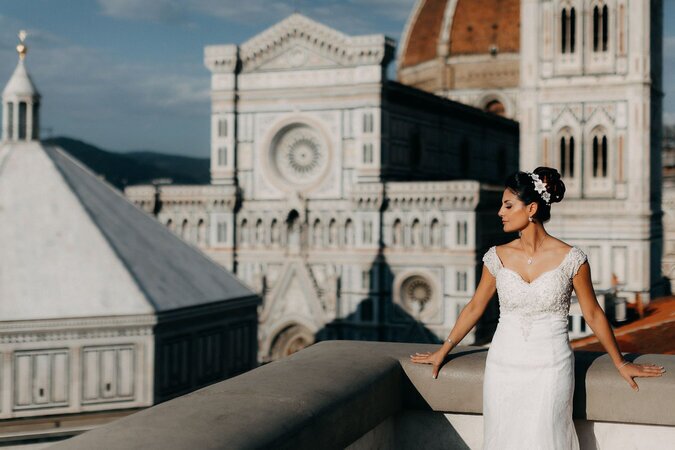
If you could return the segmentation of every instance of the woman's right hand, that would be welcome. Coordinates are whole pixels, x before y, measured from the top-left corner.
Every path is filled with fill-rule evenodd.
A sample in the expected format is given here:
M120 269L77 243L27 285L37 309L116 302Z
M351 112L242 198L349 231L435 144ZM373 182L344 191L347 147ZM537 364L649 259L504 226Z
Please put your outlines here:
M446 355L440 350L434 352L415 353L415 355L410 355L412 362L422 364L432 364L432 375L435 380L438 375L441 365L442 365Z

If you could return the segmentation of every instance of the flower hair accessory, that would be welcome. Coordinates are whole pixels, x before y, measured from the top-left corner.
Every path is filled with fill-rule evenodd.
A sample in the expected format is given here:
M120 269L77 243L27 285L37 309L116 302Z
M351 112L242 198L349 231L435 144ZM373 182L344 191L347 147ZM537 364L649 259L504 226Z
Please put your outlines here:
M536 191L540 194L541 198L546 202L546 205L550 205L550 193L546 189L546 184L540 179L538 175L534 173L528 172L534 183L534 187Z

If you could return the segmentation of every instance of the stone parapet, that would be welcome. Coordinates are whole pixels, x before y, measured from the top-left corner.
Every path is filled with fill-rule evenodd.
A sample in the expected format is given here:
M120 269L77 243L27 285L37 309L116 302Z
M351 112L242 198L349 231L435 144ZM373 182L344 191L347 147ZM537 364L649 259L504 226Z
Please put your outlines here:
M51 447L55 449L125 449L308 448L357 448L397 441L393 437L413 425L426 432L441 427L445 435L465 445L481 441L482 386L487 348L464 346L454 348L436 380L431 377L431 365L415 365L408 360L411 353L437 349L437 345L347 341L324 341L280 360L130 416ZM606 353L575 352L576 384L574 403L574 418L581 441L595 440L601 444L613 436L593 436L594 431L613 421L614 436L639 432L640 441L656 447L675 437L675 411L671 407L675 399L675 381L669 374L675 370L675 355L625 355L630 361L658 363L667 367L666 376L656 378L639 378L640 392L634 392L618 374ZM412 448L418 440L403 436L395 448ZM449 441L435 440L436 448L443 448Z

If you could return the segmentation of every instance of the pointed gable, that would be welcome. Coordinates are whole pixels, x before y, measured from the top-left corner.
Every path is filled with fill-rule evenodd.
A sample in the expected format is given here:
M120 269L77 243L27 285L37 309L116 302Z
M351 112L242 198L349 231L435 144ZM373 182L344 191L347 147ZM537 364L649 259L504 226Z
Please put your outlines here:
M305 16L295 13L264 31L241 45L239 54L242 64L242 71L246 72L262 70L278 70L304 68L349 67L372 64L386 64L394 57L394 41L382 35L349 36L315 21Z

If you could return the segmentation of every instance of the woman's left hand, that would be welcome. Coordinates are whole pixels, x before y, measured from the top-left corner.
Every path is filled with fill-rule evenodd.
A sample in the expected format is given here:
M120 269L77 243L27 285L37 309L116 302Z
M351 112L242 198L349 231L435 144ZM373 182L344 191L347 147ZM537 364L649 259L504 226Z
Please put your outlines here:
M658 377L665 373L665 368L662 366L658 366L655 364L643 364L629 363L618 369L621 375L635 391L639 391L639 388L637 384L633 379L635 377Z

